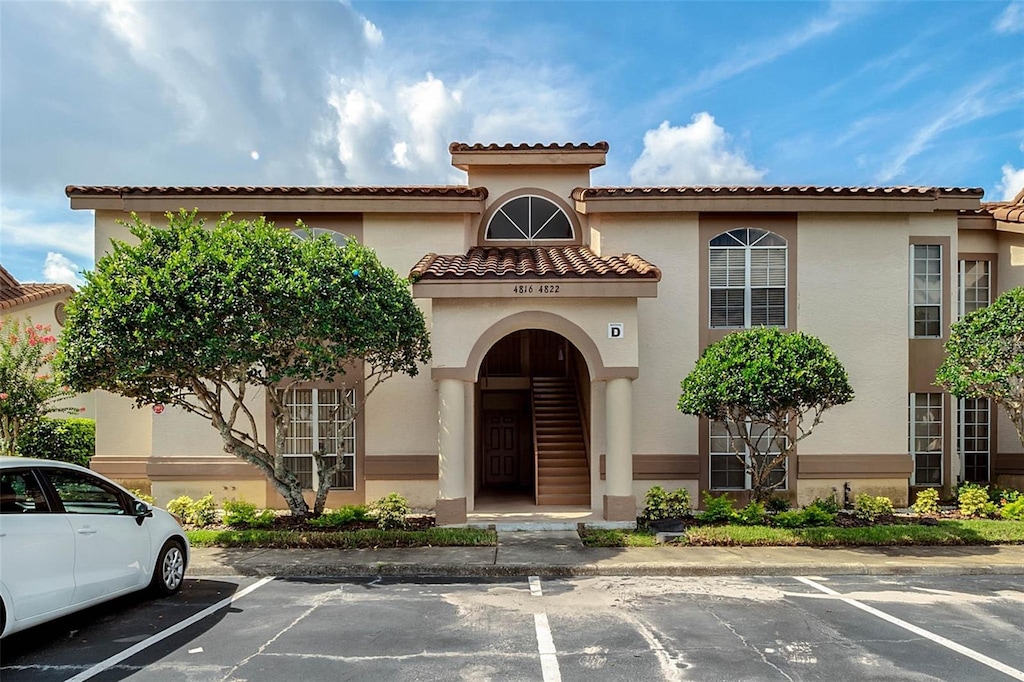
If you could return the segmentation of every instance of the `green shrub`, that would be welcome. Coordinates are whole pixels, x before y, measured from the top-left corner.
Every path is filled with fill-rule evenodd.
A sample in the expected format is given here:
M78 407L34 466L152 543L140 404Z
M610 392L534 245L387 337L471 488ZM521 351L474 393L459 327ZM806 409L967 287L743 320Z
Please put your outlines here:
M641 515L641 521L645 523L667 519L679 519L691 515L691 503L687 488L680 488L671 492L666 492L662 486L654 486L647 491L645 498L645 507Z
M165 508L168 512L177 517L184 523L189 522L189 511L194 501L189 495L183 495L169 501Z
M412 512L406 499L397 493L391 493L386 496L371 503L370 508L376 517L378 528L382 530L392 530L405 528L407 524L406 516Z
M166 510L170 513L180 518L184 524L202 528L213 524L216 520L216 506L212 492L206 496L195 501L187 495L183 495L168 502Z
M312 526L320 528L340 528L354 521L362 521L369 518L369 512L367 506L357 505L351 505L342 507L338 509L324 512L321 516L309 519L308 522Z
M725 522L726 523L733 521L736 517L736 512L734 508L734 503L727 493L723 493L717 496L713 496L709 491L704 491L703 496L705 509L695 514L695 518L699 523L706 524Z
M95 423L93 419L76 418L60 419L44 417L24 430L18 437L18 450L22 456L63 461L87 467L95 451Z
M874 496L862 493L856 496L855 500L854 511L855 516L860 519L870 523L874 523L880 519L892 515L894 510L892 502L888 497L882 496Z
M939 513L939 491L935 488L927 488L918 491L916 499L912 507L914 512L920 515L934 515Z
M990 500L988 487L973 483L966 483L959 488L957 501L960 513L966 517L990 517L996 514L998 510L998 506Z
M842 506L838 500L835 491L826 498L822 498L816 497L807 507L813 507L834 515L837 514L841 510Z
M992 486L989 491L989 500L1000 505L1005 505L1008 503L1014 502L1024 497L1024 493L1017 490Z
M139 490L134 488L130 488L129 492L138 499L144 502L150 506L155 506L155 499L154 497Z
M277 515L271 510L267 509L257 510L256 504L241 500L228 499L223 502L224 524L232 527L243 528L267 528L272 525Z
M786 510L775 514L771 519L771 525L781 528L798 528L804 525L805 519L804 510Z
M838 509L833 510L834 505L827 500L819 500L817 499L801 511L803 518L803 527L816 527L833 525L838 513Z
M1024 521L1024 496L1019 496L1014 500L1009 502L1002 507L999 511L999 515L1004 519L1014 521Z
M791 508L791 504L789 500L783 497L773 496L768 499L766 503L766 511L774 513L778 513L787 511Z
M735 520L738 524L750 526L764 524L766 515L766 508L762 502L752 501L736 513Z

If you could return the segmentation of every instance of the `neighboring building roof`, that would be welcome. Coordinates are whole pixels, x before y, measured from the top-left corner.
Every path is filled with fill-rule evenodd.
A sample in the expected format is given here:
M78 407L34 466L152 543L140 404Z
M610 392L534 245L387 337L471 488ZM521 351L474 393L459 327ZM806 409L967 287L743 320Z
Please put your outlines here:
M595 198L627 197L636 198L640 197L725 196L753 197L760 196L793 196L802 197L825 196L864 196L887 197L897 196L930 198L935 197L962 197L981 198L985 191L981 188L895 187L789 186L682 186L678 187L595 187L574 189L572 196L577 202Z
M464 197L480 199L487 198L486 188L474 188L463 186L398 186L384 187L362 186L102 186L68 185L65 190L66 196L148 196L157 195L180 196L294 196L299 195L357 197Z
M487 279L522 277L529 278L643 279L661 280L661 271L654 265L634 254L600 257L584 246L532 247L473 247L464 255L447 255L427 254L412 269L410 277L413 281L434 280Z
M1011 201L985 202L975 209L960 210L961 219L987 219L994 220L997 228L1017 232L1024 232L1024 188Z
M45 283L20 283L0 264L0 310L8 310L60 296L69 296L75 292L74 288L67 284Z
M329 212L480 213L488 191L482 187L454 186L401 186L383 187L361 186L98 186L68 185L65 190L73 209L164 212L195 208L206 212L249 211L258 213Z
M544 144L540 143L530 144L526 143L514 144L510 143L502 144L493 143L489 144L452 142L449 146L449 153L480 151L490 152L495 151L595 151L606 152L610 149L607 141L601 141L596 143L552 143Z

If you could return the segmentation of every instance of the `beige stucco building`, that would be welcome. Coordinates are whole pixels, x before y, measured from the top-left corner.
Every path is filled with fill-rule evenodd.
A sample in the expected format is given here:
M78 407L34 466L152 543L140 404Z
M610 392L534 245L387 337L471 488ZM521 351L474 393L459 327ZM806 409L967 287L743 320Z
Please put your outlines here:
M983 400L958 402L932 383L951 324L962 313L989 302L1003 290L1024 285L1024 201L983 205L981 189L901 187L591 187L590 171L606 163L607 144L488 146L451 144L452 164L469 175L466 186L382 187L68 187L72 208L95 210L97 256L129 233L116 222L134 210L146 221L159 221L163 212L196 208L207 217L264 215L284 227L301 218L307 225L355 237L376 251L383 262L410 279L431 331L433 361L418 377L390 379L371 396L353 430L335 444L348 465L327 505L364 502L397 490L418 507L436 508L440 522L458 523L475 510L525 502L540 511L555 507L590 509L609 521L630 521L649 486L733 492L742 497L750 482L727 441L712 424L677 412L679 385L705 346L740 327L775 325L816 335L833 348L847 369L857 399L826 413L824 421L787 464L783 494L800 503L834 492L885 494L905 505L914 486L950 486L963 479L1024 484L1024 455L1011 425ZM258 504L282 508L282 501L256 470L223 452L217 431L181 412L136 410L126 400L102 393L96 397L97 447L93 468L121 479L149 478L161 503L180 494L246 498ZM307 444L316 440L317 421L311 418L305 438L289 441L289 463L313 483ZM333 387L312 385L295 408L297 416L338 399Z

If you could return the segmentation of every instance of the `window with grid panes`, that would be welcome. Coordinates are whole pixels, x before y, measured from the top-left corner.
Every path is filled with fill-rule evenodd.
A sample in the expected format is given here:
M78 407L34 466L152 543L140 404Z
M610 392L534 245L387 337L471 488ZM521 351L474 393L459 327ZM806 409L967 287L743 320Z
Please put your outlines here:
M959 447L964 479L969 482L988 483L989 479L990 438L989 433L990 420L989 403L988 398L968 398L959 400Z
M555 203L543 197L528 195L514 198L501 205L491 217L485 232L485 240L523 240L527 241L544 240L566 240L573 239L573 230L571 222L566 213Z
M738 457L724 422L712 421L710 425L710 488L717 490L746 490L751 488L751 477L747 470L747 466L751 461L752 454L745 444L737 440L736 444L742 459ZM753 437L766 458L772 459L780 452L772 437L772 430L753 424ZM780 484L777 489L783 490L787 487L786 474L786 462L784 461L773 469L768 481L768 485Z
M942 337L942 246L934 244L916 244L911 246L911 277L912 283L911 300L912 336L917 337Z
M986 307L991 303L990 296L990 262L986 260L959 260L958 277L959 282L958 291L958 313L960 317L979 309Z
M304 489L317 489L317 474L312 452L317 451L324 453L325 465L332 466L340 456L343 462L331 482L331 489L355 490L355 465L356 443L355 421L351 418L354 412L355 391L351 389L337 388L297 388L281 392L282 400L291 417L290 429L285 439L284 457L285 465L298 477Z
M780 235L754 228L741 228L717 235L709 242L710 327L715 328L747 328L757 326L785 326L788 276L787 243Z
M915 393L910 395L910 440L909 447L914 463L914 486L942 486L943 422L942 393Z

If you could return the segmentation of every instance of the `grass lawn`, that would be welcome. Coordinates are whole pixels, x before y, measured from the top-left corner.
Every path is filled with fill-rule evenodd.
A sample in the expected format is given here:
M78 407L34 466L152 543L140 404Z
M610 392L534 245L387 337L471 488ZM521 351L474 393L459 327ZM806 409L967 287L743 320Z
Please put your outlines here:
M725 525L721 526L694 526L689 528L672 544L706 546L812 546L825 547L848 546L900 546L923 545L939 546L962 545L1024 544L1024 521L968 520L940 520L937 525L880 525L864 527L827 527L788 529L760 526ZM584 544L593 547L640 547L657 545L654 534L647 531L587 528L581 534Z
M192 547L314 548L364 549L381 548L443 546L493 546L498 544L495 531L470 528L428 528L422 530L396 531L383 531L375 529L364 529L347 531L261 530L256 529L244 530L198 529L185 532Z

